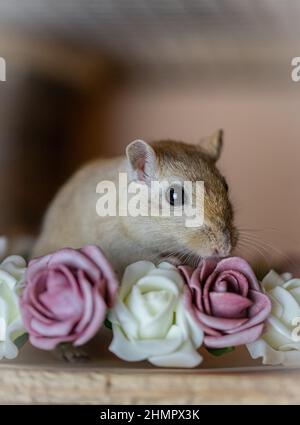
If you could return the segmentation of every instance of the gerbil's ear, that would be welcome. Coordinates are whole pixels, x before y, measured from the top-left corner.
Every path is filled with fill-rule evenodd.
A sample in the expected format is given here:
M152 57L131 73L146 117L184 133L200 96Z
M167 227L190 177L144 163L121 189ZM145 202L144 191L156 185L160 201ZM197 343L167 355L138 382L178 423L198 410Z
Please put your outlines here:
M211 136L202 140L200 144L200 146L203 150L213 161L217 161L219 158L222 150L223 142L223 136L224 134L223 130L218 130Z
M145 181L151 177L154 173L155 163L156 159L156 155L154 150L149 144L142 140L135 140L128 145L126 149L126 155L131 167L131 169L134 175L134 178L140 181Z

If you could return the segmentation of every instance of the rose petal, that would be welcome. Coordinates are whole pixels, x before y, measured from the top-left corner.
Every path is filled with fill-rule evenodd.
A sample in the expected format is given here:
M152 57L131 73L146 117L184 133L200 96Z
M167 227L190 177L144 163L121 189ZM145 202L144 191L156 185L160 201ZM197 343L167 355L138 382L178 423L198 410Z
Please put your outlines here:
M84 344L94 337L97 332L100 328L105 318L106 312L106 305L101 295L98 293L96 288L94 288L94 298L93 296L94 304L94 309L93 307L94 314L86 329L82 331L81 335L78 336L74 342L74 346L79 346Z
M127 297L132 287L135 283L149 272L155 268L154 264L149 261L139 261L126 267L122 280L121 285L119 292L119 296L123 301Z
M39 296L47 290L47 279L48 275L47 271L40 271L36 276L32 276L32 280L27 281L27 284L24 290L23 295L24 304L31 304L33 308L37 310L40 314L45 316L47 318L51 319L55 319L53 312L46 307L40 300Z
M113 306L118 288L118 279L106 257L99 247L92 245L88 245L80 249L80 251L87 255L91 259L92 259L101 272L105 278L100 280L100 290L103 296L106 291L108 296L105 299L108 307L110 308Z
M185 306L185 302L181 297L178 301L176 311L175 318L176 316L175 324L184 332L185 338L192 341L195 348L199 348L202 345L204 336L203 329L200 327L198 322L194 315L189 313Z
M210 258L201 260L198 266L200 269L200 275L199 277L201 282L205 283L205 282L210 275L212 274L216 267L218 263L218 260L214 258Z
M48 265L50 267L57 264L63 264L68 267L77 270L82 270L89 278L93 282L97 282L101 277L101 269L99 269L91 258L80 250L76 250L69 248L65 248L53 253L49 260Z
M149 276L154 277L164 278L169 280L173 282L178 289L180 290L182 289L184 285L184 281L181 274L178 270L178 269L174 267L170 268L160 267L162 266L160 265L165 263L161 263L158 267L154 269L149 272ZM142 279L146 278L145 277L141 279L140 278L139 283Z
M108 349L120 358L127 361L136 361L148 359L149 356L164 355L175 351L183 344L183 336L181 331L177 326L172 326L168 334L167 338L163 339L135 340L128 340L124 335L119 325L113 324L113 340Z
M300 307L300 288L293 288L295 289L290 289L289 291L290 293L295 299L298 303Z
M150 291L156 291L163 290L168 291L176 297L179 295L179 288L177 284L168 276L164 275L160 275L149 273L149 274L141 278L137 283L139 290L143 293Z
M203 323L210 328L216 330L222 331L226 331L227 333L232 330L233 331L249 321L248 320L247 318L230 319L228 318L220 318L212 316L207 315L198 311L197 314L198 319L199 317L199 323Z
M293 278L287 281L282 285L283 287L284 288L290 290L295 289L299 289L300 287L300 278Z
M133 339L138 338L139 327L137 321L133 315L121 300L118 298L115 304L114 309L109 312L109 319L113 323L122 323L122 328L129 339Z
M81 333L88 324L92 318L94 312L93 295L93 288L88 280L82 270L77 271L77 281L81 291L81 298L80 298L82 305L82 310L83 314L80 320L77 324L75 330L76 333Z
M148 358L151 356L164 355L175 351L181 346L185 339L184 335L181 328L176 325L172 325L169 330L167 334L164 338L140 339L136 342L141 350L147 353Z
M184 296L184 300L187 311L191 314L194 319L205 333L209 335L212 335L216 336L221 335L221 333L212 328L211 328L204 323L200 318L198 313L199 311L193 304L193 299L192 294L189 288L186 285Z
M18 284L22 284L26 271L26 261L21 256L17 255L10 255L3 260L0 267L4 271L11 275L18 283Z
M265 321L268 317L270 315L272 306L269 297L261 292L256 291L251 289L249 292L250 297L254 304L249 308L248 316L249 314L249 320L243 324L238 328L232 330L228 330L227 333L234 333L242 331L259 324Z
M247 314L247 310L253 303L251 300L240 295L228 292L224 293L214 292L210 292L209 296L212 314L217 317L233 319L245 318Z
M111 343L109 347L109 350L122 360L129 361L134 361L132 362L146 360L148 356L147 352L144 352L137 343L133 340L128 340L124 335L121 329L120 325L114 323L112 324L113 334L113 338Z
M81 298L78 293L78 287L76 292L74 293L71 286L68 281L66 276L60 271L52 271L48 273L48 290L40 295L39 299L48 310L51 311L57 320L67 320L73 317L74 321L78 320L82 313L82 305ZM51 279L51 284L49 281Z
M300 307L297 301L290 292L282 287L275 287L269 292L281 305L283 309L282 312L282 316L279 318L287 325L291 325L295 317L300 317Z
M17 356L19 352L18 348L16 346L12 341L8 339L4 342L1 342L0 340L0 360L5 357L6 359L11 360L15 359Z
M26 279L27 281L31 281L32 279L36 279L36 275L38 274L38 275L44 272L47 267L51 254L48 255L30 260L26 273Z
M275 332L279 335L281 335L285 338L285 342L284 340L283 344L286 343L290 342L292 337L291 329L288 327L278 319L275 317L271 315L268 318L268 325L269 325L277 331Z
M194 271L192 267L188 266L178 266L178 270L180 270L180 271L184 277L184 278L187 284L189 282L191 278ZM196 269L199 270L200 272L200 269Z
M128 298L128 306L139 323L139 334L140 338L150 338L159 337L164 338L167 332L172 323L173 317L174 295L167 291L153 291L149 292L144 295L141 294L139 289L136 285L132 290ZM152 297L152 303L155 307L155 311L151 315L151 305L149 305Z
M271 270L264 278L262 281L262 285L265 290L268 291L275 287L283 285L285 281L284 280L280 275L273 270Z
M49 338L44 336L36 336L32 334L30 334L29 339L31 344L35 347L44 350L52 350L56 348L60 343L72 342L74 339L74 335L70 335L66 336Z
M72 342L76 345L81 345L93 337L103 322L107 308L106 301L111 307L115 297L117 286L117 281L113 271L101 250L95 246L87 246L79 250L66 248L31 261L26 277L27 284L23 292L21 302L22 314L26 328L30 334L31 341L38 347L46 349L54 348L59 342Z
M3 236L0 236L0 258L1 260L4 256L7 250L7 244L8 246L7 239L7 238Z
M34 318L31 321L31 328L40 335L47 337L62 337L68 335L71 331L74 325L74 321L72 320L61 322L56 322L50 325L41 322Z
M227 272L231 270L236 271L243 274L247 279L250 288L260 291L261 289L256 277L252 269L248 263L243 259L239 257L230 257L221 260L217 265L215 271L218 274L222 272Z
M191 295L193 300L193 304L195 304L196 308L202 312L204 312L204 309L202 303L202 290L201 286L200 277L201 270L200 268L196 268L192 274L190 280L187 281L188 287L191 291ZM186 276L186 269L184 268L180 268Z
M216 280L215 284L213 286L213 290L217 292L218 291L218 287L221 283L226 282L227 283L226 288L226 292L234 292L243 296L244 297L246 297L248 293L249 287L247 279L243 274L235 270L229 270L231 271L219 273L220 274Z
M262 339L257 340L251 343L247 344L247 348L249 352L251 357L254 359L256 359L260 357L263 357L263 364L273 365L284 364L286 353L275 350ZM300 363L300 356L298 356L299 358L299 365Z
M190 341L185 341L181 348L174 352L169 354L149 357L149 362L156 366L163 367L193 368L197 366L201 363L203 359L201 355L197 352Z

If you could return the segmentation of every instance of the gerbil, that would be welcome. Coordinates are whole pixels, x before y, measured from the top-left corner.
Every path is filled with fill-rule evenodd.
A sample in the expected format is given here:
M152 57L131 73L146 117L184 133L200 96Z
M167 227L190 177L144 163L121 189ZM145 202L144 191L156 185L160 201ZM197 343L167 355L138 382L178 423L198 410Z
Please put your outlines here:
M228 195L228 188L225 180L214 164L220 156L222 145L222 132L220 131L197 145L192 145L174 141L160 141L149 144L140 140L132 142L126 149L126 156L112 159L102 159L83 167L63 186L49 208L44 221L42 232L34 248L33 256L40 256L63 247L80 247L86 244L97 244L103 249L119 275L128 264L143 259L159 262L164 256L176 262L195 262L202 257L217 256L227 256L235 245L237 240L237 233L233 223L233 211ZM99 196L95 191L99 181L108 180L118 183L119 172L127 172L129 181L136 180L148 185L152 180L178 179L182 181L204 181L205 195L204 224L198 228L184 227L181 217L99 217L96 212L96 206Z

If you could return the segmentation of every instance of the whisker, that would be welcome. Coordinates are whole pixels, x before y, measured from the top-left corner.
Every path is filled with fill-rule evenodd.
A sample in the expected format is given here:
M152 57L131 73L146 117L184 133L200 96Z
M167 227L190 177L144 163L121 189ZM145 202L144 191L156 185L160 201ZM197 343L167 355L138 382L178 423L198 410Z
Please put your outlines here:
M248 249L251 253L251 248L257 253L261 256L264 261L266 265L266 266L270 268L270 262L264 252L262 247L259 247L251 242L251 247L247 242L240 240L239 243L244 249Z
M294 266L298 265L286 255L283 251L264 241L258 238L253 235L242 235L243 239L248 242L255 243L262 249L263 249L268 252L270 249L274 252L281 257L285 257L283 258L290 264Z
M287 236L285 232L279 229L272 227L267 227L263 229L259 228L255 229L256 228L244 228L240 227L242 228L238 228L239 234L248 234L249 236L255 236L255 233L261 233L270 231L275 233L279 236L282 237L286 237ZM297 240L289 235L289 239L296 245L300 244L299 243L299 240ZM256 236L260 237L260 235L256 235ZM248 233L249 231L250 233L250 234Z

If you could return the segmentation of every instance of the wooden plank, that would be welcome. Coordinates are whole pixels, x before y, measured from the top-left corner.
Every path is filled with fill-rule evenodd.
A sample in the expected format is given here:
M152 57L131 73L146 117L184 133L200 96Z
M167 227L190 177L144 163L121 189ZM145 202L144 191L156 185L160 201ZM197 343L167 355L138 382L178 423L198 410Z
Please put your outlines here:
M6 367L0 371L0 404L19 403L109 404L168 404L212 404L216 403L229 404L271 403L278 404L298 404L300 400L300 371L278 371L243 373L191 373L185 374L180 371L160 371L156 369L150 370L119 369L93 370L52 368L46 369L27 368L23 369Z

